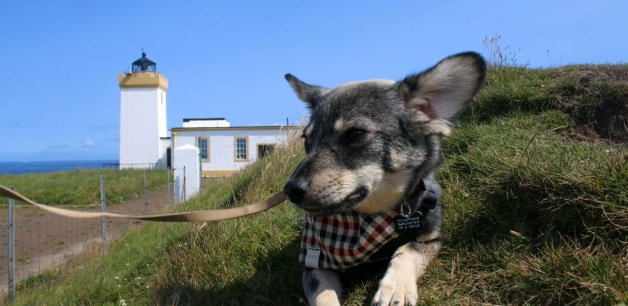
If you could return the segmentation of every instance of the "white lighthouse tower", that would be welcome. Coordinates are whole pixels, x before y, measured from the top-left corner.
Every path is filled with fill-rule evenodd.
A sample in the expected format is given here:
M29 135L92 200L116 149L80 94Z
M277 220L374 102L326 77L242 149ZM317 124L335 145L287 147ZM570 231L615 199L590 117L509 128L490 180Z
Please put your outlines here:
M120 116L120 151L119 158L120 168L145 168L166 167L168 163L168 147L171 141L167 134L166 109L166 94L168 87L168 81L166 77L156 71L156 63L146 58L146 53L142 52L142 57L134 62L130 71L119 74L118 81L121 91Z

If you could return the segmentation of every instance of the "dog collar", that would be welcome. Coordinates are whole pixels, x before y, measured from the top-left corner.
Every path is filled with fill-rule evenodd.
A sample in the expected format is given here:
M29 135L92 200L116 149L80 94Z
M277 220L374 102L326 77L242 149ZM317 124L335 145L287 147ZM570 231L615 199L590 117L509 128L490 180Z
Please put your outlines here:
M331 216L322 216L306 215L305 223L301 241L301 249L299 260L307 267L329 269L340 271L367 262L369 258L385 245L407 231L416 231L420 226L420 219L429 209L433 209L437 203L437 194L422 179L412 193L408 194L396 208L389 212L370 214L362 214L355 211L351 211Z
M401 205L400 214L406 216L411 215L418 211L425 214L425 211L435 208L437 204L438 200L438 196L433 188L431 188L430 183L428 183L424 180L420 180L416 187L413 191L407 194L402 200Z
M306 267L329 269L341 271L368 261L369 257L386 244L398 236L393 225L394 219L399 213L399 209L390 212L375 214L363 214L353 211L331 216L321 216L307 215L301 242L301 251L299 259Z

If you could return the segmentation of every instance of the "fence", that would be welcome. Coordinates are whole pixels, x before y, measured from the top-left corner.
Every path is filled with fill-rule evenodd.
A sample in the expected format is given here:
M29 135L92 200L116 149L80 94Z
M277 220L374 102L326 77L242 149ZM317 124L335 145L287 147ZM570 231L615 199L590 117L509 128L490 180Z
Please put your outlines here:
M7 243L0 243L0 294L8 294L10 302L15 298L15 283L59 266L93 245L102 246L103 255L107 253L107 243L124 233L129 227L142 222L130 220L106 218L98 219L76 219L57 216L27 205L17 205L9 198L7 213L0 216L0 238ZM75 207L64 205L64 207L89 211L106 211L116 213L141 215L165 212L174 201L172 170L167 170L167 185L150 192L147 171L153 171L145 169L143 173L143 187L126 194L108 197L106 193L107 177L101 175L93 180L73 182L82 186L86 184L98 184L100 192L100 203ZM110 205L114 203L122 204Z

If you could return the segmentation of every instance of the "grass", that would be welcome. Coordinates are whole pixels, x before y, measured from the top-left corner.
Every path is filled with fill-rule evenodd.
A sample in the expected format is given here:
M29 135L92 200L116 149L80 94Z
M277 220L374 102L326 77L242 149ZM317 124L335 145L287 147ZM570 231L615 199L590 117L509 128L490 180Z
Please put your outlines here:
M511 304L516 305L614 305L628 303L628 152L626 145L628 69L625 65L592 66L585 65L546 69L530 69L513 66L491 67L486 83L473 106L461 119L456 131L445 143L446 160L438 175L444 189L444 248L419 282L419 304L426 305ZM156 305L305 305L300 282L301 265L296 261L303 213L286 204L267 212L239 219L212 223L178 224L151 223L137 227L112 245L107 257L100 257L96 251L82 255L60 269L20 284L15 305ZM235 206L258 201L279 190L303 154L297 139L293 144L256 163L231 179L207 180L200 195L178 209L193 210ZM345 305L367 305L374 293L381 270L364 271L365 277L349 279L345 297Z
M451 271L462 281L473 279L469 284L472 294L467 295L471 302L487 302L495 304L566 304L572 302L587 304L605 305L626 301L628 289L625 277L628 273L626 262L628 218L628 166L624 157L625 147L565 140L555 128L569 125L570 119L567 115L553 111L531 116L522 115L497 119L487 125L466 125L464 135L454 135L446 147L447 162L441 172L450 206L445 208L445 228L449 229L445 248L453 248L440 256L440 262L449 263L464 258L459 270L445 266L439 268ZM465 133L478 135L470 146ZM439 282L438 278L429 282Z

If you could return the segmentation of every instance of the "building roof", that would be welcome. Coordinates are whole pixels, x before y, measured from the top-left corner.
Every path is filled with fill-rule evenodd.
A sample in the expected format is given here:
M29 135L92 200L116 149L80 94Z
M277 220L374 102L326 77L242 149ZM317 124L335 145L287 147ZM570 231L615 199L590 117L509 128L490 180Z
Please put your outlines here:
M225 131L232 130L272 130L289 129L302 128L299 126L233 126L229 127L174 127L170 130L175 132L180 131L198 131L217 130L221 130Z
M198 121L210 121L227 120L224 118L185 118L184 117L183 122Z

